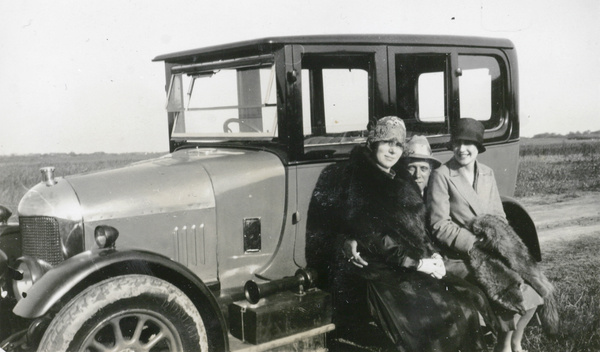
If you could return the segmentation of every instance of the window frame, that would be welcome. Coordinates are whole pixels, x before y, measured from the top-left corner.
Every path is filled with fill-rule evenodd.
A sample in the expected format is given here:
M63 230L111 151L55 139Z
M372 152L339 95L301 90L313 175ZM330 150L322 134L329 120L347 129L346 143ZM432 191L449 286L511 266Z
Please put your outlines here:
M233 60L227 60L215 63L211 62L207 63L183 65L174 66L171 70L170 83L167 90L167 112L172 115L172 125L170 131L170 140L175 142L180 141L191 141L198 142L216 140L261 140L268 141L277 139L276 131L253 133L255 132L240 132L230 135L219 133L202 133L184 132L185 127L188 119L194 111L203 111L234 109L238 110L238 119L243 121L240 111L250 108L266 108L273 107L277 109L277 103L261 103L256 106L247 107L238 102L221 106L217 105L204 107L200 106L190 106L190 97L184 98L186 87L182 86L183 80L182 76L188 76L188 95L191 87L198 84L193 83L204 76L210 76L223 70L230 70L236 74L236 81L238 93L237 99L239 99L239 78L240 72L252 69L260 70L266 68L270 68L276 72L276 64L273 55L263 55L261 56L245 57ZM168 109L171 104L171 92L178 87L181 103L180 109ZM275 87L274 97L277 102L279 93L275 81L269 89ZM184 114L179 117L178 113ZM274 122L280 120L276 118Z
M394 115L398 116L404 119L408 130L416 133L414 134L425 134L429 137L433 138L445 135L449 133L449 110L451 106L450 95L452 88L451 79L451 54L446 50L441 50L437 48L427 48L427 50L410 48L405 51L406 47L400 47L398 52L390 50L390 96L392 99L390 106ZM416 104L413 108L415 115L407 119L406 113L402 109L402 104L400 100L398 89L398 77L397 68L399 64L398 57L404 55L414 57L419 56L423 57L422 61L427 57L434 59L439 59L440 66L444 75L444 122L424 122L419 120L419 108ZM417 85L419 76L415 76L414 85L412 88L414 91L411 102L418 104L419 98ZM426 73L441 72L437 70L431 71L424 71L420 73ZM393 65L391 58L393 55Z
M481 56L487 56L495 58L498 63L503 80L501 88L503 96L503 100L497 120L493 120L485 124L484 140L485 144L508 139L511 133L511 122L509 118L513 113L518 120L518 114L515 114L515 103L512 98L510 82L514 82L517 77L511 77L511 71L506 53L500 49L475 47L413 46L389 45L388 50L389 90L391 114L400 114L400 110L398 98L396 65L398 55L426 55L433 56L438 55L447 57L446 67L445 98L445 113L446 117L444 123L424 123L432 130L439 129L442 133L427 135L428 139L434 150L445 150L450 140L450 131L460 117L459 85L458 68L458 55ZM414 132L407 126L410 134L420 134Z
M291 144L297 148L295 153L290 158L301 163L311 161L343 159L348 157L354 146L364 143L359 141L347 143L332 143L323 148L318 148L304 145L304 139L302 95L302 85L310 83L302 81L302 69L307 67L304 60L310 60L309 66L327 68L344 68L348 66L338 65L333 65L330 61L342 62L354 58L360 58L368 62L367 68L369 93L368 100L369 119L375 117L379 118L384 116L384 107L388 100L387 77L387 66L383 64L386 60L386 45L366 45L362 46L352 45L293 45L292 50L293 67L288 67L289 75L293 75L296 81L295 88L291 95L296 107L295 113L298 117L295 128L288 129L297 143ZM324 108L318 101L323 97L322 84L319 90L310 92L322 97L310 97L312 110ZM316 131L314 126L318 121L311 121L312 131ZM315 113L311 112L311 118L318 118ZM325 59L321 64L319 58ZM352 67L364 69L365 67Z

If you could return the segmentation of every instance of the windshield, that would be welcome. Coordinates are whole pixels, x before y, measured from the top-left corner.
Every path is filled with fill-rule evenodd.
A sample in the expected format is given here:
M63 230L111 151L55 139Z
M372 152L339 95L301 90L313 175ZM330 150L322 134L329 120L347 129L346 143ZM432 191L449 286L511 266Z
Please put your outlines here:
M172 76L168 96L167 111L176 114L172 132L172 139L192 140L251 139L269 140L277 136L277 98L275 80L275 64L263 64L252 67L247 67L220 68L201 72L187 72L177 73Z

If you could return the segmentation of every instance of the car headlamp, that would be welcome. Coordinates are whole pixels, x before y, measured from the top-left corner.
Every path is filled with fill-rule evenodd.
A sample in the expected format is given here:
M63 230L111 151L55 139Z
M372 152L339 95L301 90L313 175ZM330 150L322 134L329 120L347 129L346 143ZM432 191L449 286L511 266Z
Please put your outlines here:
M94 235L96 243L100 249L109 248L115 248L115 243L119 235L118 230L111 226L104 225L100 225L95 228Z
M19 299L23 298L27 296L27 291L32 287L34 283L42 277L45 273L51 269L51 265L41 260L37 260L33 258L25 256L17 259L16 264L16 272L20 274L19 277L13 279L13 291L16 298Z

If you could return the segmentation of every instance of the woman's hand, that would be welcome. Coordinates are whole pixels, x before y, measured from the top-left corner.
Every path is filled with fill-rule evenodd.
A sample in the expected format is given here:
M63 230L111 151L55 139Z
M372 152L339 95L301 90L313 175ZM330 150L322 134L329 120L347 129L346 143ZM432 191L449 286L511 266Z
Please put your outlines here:
M367 262L361 257L359 252L357 252L357 245L358 245L356 240L346 240L343 245L342 250L345 258L348 258L348 262L350 262L359 268L363 268L364 266L368 266L368 262Z
M423 272L432 276L437 279L441 279L446 275L446 271L445 266L442 259L439 255L435 255L430 258L424 258L420 260L417 269L417 271Z

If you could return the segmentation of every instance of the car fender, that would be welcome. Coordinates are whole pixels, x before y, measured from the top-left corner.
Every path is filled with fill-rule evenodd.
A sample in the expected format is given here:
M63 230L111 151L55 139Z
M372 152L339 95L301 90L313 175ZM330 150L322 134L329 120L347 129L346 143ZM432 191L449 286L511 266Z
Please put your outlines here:
M80 253L50 270L37 281L27 292L27 296L19 300L13 311L16 315L26 318L37 318L45 314L64 298L70 298L90 285L103 279L117 275L136 274L144 274L160 278L173 284L186 293L196 305L205 322L211 345L219 346L226 348L228 344L226 321L213 294L207 284L200 279L186 267L164 256L142 250L132 250L98 249Z
M541 261L541 250L537 231L534 223L530 215L518 201L508 196L502 196L501 198L504 210L509 223L525 244L536 261Z

